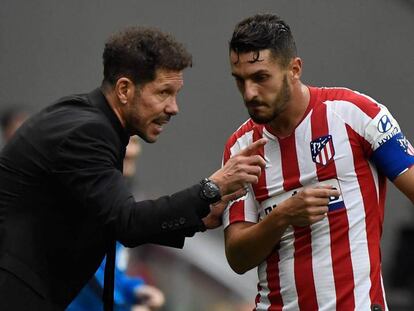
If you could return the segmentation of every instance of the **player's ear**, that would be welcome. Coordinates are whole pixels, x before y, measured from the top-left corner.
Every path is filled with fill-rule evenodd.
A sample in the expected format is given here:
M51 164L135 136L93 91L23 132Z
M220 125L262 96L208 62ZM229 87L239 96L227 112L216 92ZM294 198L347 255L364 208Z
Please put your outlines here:
M293 57L291 61L289 67L290 76L293 83L294 80L299 80L301 76L302 72L302 62L301 58L297 57Z

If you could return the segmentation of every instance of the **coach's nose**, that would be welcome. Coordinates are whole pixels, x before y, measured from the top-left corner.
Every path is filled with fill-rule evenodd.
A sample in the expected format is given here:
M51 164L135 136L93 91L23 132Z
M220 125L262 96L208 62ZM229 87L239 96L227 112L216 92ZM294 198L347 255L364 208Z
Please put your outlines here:
M165 112L169 115L177 115L179 111L178 103L177 102L177 98L175 97L173 97L168 103L165 109Z

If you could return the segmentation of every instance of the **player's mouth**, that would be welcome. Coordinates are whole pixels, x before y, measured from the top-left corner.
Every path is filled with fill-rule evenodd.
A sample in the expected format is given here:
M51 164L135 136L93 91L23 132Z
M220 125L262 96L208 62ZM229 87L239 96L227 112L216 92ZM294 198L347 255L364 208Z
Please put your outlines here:
M266 106L267 105L263 102L257 100L253 100L251 101L246 101L245 104L248 109L255 109Z

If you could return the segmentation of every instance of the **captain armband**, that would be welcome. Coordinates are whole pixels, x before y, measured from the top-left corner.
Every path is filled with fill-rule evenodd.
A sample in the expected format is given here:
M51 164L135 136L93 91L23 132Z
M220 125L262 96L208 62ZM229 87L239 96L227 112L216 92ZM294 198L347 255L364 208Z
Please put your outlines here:
M399 132L385 141L373 152L372 159L377 166L379 170L383 173L392 181L402 173L406 171L410 167L414 164L414 149L410 143L401 132Z

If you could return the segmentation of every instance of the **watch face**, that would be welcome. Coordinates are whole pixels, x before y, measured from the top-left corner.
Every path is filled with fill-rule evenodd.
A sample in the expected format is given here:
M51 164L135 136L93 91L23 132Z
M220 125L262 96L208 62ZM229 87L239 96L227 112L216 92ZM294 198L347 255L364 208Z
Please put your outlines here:
M200 194L202 198L210 203L214 203L220 200L221 199L221 195L219 187L212 181L208 179L205 179L201 181L201 189Z
M202 190L206 198L211 199L216 197L220 195L220 193L219 189L213 182L209 181L205 182L207 183L204 183Z
M218 190L212 183L208 183L207 186L208 196L212 198L216 196L218 191Z

